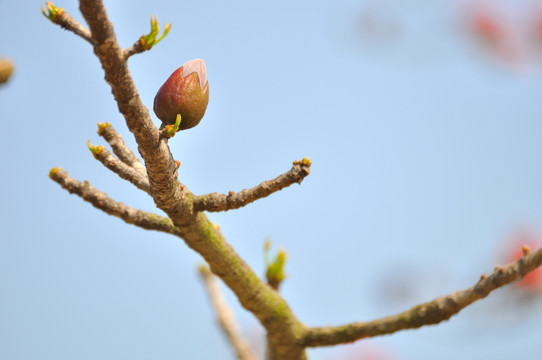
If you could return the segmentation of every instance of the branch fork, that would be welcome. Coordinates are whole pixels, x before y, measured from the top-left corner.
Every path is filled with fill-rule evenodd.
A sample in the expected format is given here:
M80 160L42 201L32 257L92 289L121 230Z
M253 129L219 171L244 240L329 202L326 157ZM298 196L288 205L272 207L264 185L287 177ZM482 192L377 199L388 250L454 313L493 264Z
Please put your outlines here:
M448 319L473 302L486 297L491 291L520 278L542 265L542 248L531 252L525 249L523 258L507 266L499 267L489 276L481 276L477 283L471 287L414 307L402 313L368 322L358 322L332 327L307 327L299 321L280 294L265 283L246 263L225 240L217 226L210 222L204 211L225 211L239 208L303 180L310 172L311 161L307 158L294 162L290 170L271 180L265 181L252 188L226 194L214 193L195 197L177 178L178 163L173 159L162 131L154 126L148 110L142 103L127 66L129 56L149 49L163 38L170 29L167 24L164 34L159 37L157 19L151 17L151 32L137 41L132 47L123 50L119 45L111 23L101 0L80 0L80 9L90 28L83 27L65 11L47 2L47 10L41 10L49 20L74 33L90 43L104 70L106 82L110 85L117 105L137 143L139 152L146 163L144 167L115 130L107 123L100 125L99 133L110 145L116 157L102 146L88 145L94 156L109 169L152 196L157 207L164 211L168 217L164 217L132 208L109 197L86 181L82 183L72 178L60 168L51 169L49 176L69 192L77 195L102 211L145 229L165 232L182 238L188 246L201 255L211 268L202 273L223 328L241 359L254 359L249 355L242 357L240 335L233 330L232 320L224 320L224 304L219 302L211 272L220 278L235 294L243 307L255 315L267 331L267 360L307 360L306 348L347 343L360 339L438 323ZM282 279L285 256L277 262L276 280ZM169 139L177 130L173 124L166 132Z

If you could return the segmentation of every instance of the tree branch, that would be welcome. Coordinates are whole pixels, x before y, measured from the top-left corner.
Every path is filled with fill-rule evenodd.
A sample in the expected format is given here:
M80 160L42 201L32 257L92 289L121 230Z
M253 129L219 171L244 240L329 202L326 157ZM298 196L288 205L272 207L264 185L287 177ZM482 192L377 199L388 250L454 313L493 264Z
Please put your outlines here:
M112 25L107 16L102 0L80 0L80 9L89 26L89 31L76 22L62 19L68 15L51 4L47 17L57 23L68 22L63 26L91 43L104 71L106 82L110 85L117 105L138 145L138 149L145 162L150 190L156 205L168 215L170 219L136 210L113 200L91 186L88 182L82 183L72 179L60 169L53 169L49 176L70 192L75 193L98 208L127 222L145 228L171 233L183 238L188 246L203 256L214 273L235 293L243 307L253 313L267 330L268 360L306 360L305 347L332 345L356 340L365 337L387 334L404 329L414 328L446 320L469 304L484 297L496 288L519 278L542 263L542 252L538 250L510 266L500 269L487 278L483 278L473 287L415 307L403 313L367 323L355 323L337 327L305 328L294 315L286 302L279 294L264 283L226 241L217 227L213 225L202 211L220 211L240 207L301 180L309 174L310 160L294 163L292 170L271 181L265 182L254 188L230 195L210 194L195 198L184 185L179 182L176 175L177 167L167 144L153 123L148 110L143 104L127 67L128 56L140 50L122 50L117 41ZM150 44L159 41L151 25Z
M225 211L239 208L249 204L257 200L268 196L273 193L278 191L295 183L301 183L305 177L309 175L311 162L307 157L300 161L294 161L293 166L289 171L280 175L274 179L265 181L253 188L249 189L245 189L237 193L231 192L227 195L215 193L194 197L194 211L208 211L212 212Z
M109 20L102 1L98 0L80 0L80 9L91 30L95 53L99 59L105 72L105 80L110 85L119 110L124 117L129 130L133 133L137 143L139 151L145 162L154 200L157 206L169 215L176 224L183 223L190 223L193 217L192 204L188 204L189 190L179 182L176 176L177 167L168 147L167 142L160 139L158 129L154 126L148 110L142 102L129 71L121 49L116 38L112 24Z
M90 31L77 21L68 13L64 11L64 13L57 17L57 22L61 27L71 31L85 40L91 44L92 44L91 34Z
M140 154L144 159L154 200L158 208L164 211L178 228L182 230L186 244L201 255L210 266L213 273L220 277L236 295L242 305L256 316L268 332L268 340L273 346L275 355L268 360L306 360L305 349L299 342L303 327L282 297L265 284L233 249L203 213L194 211L192 195L185 186L178 181L176 174L177 167L165 140L159 138L159 132L153 124L147 108L142 103L127 66L127 62L119 45L101 0L80 0L80 9L91 30L95 53L98 57L104 70L107 83L111 86L113 95L130 131L134 134Z
M108 143L111 147L114 153L121 161L135 169L137 171L146 176L148 175L145 168L139 160L125 143L121 135L115 130L111 124L106 122L107 123L98 123L98 134L104 138Z
M95 207L105 212L110 215L118 217L125 221L126 223L135 225L144 229L165 232L180 237L184 236L182 230L176 227L169 218L163 217L153 213L146 212L132 208L122 203L115 201L102 192L93 187L88 181L82 183L72 178L63 170L59 168L52 168L49 174L50 178L59 184L66 190L71 193L79 196L84 200L90 203Z
M217 319L219 324L235 351L239 360L256 360L257 356L243 338L240 332L239 327L235 320L232 309L229 307L220 291L218 282L216 278L206 266L200 266L200 272L205 284L211 301L216 313Z
M142 44L140 39L138 39L133 45L127 48L123 49L123 59L127 59L131 56L141 53L147 50Z
M150 195L151 193L150 185L147 177L113 156L104 146L93 146L89 144L89 148L96 159L100 161L103 165L123 179L129 181L138 188Z
M42 6L42 13L54 23L61 26L61 28L68 30L74 33L82 38L91 44L92 44L92 39L91 32L76 20L68 13L62 8L55 7L51 1L46 2L47 7L47 11Z
M485 297L494 290L507 284L520 279L530 272L542 265L542 248L539 249L504 267L497 267L491 275L487 277L483 275L475 285L471 287L414 307L399 314L368 322L359 322L333 327L318 327L308 328L303 343L306 347L328 346L352 342L359 339L394 333L401 330L418 328L427 325L437 324L448 319L472 303Z

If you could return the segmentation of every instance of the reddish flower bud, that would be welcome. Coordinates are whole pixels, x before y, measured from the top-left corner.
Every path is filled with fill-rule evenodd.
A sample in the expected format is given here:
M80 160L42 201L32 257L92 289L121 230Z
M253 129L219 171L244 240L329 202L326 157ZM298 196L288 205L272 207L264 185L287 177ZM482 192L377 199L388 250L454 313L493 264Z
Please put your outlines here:
M204 115L209 99L209 88L204 60L196 59L187 62L175 71L166 81L158 91L154 100L154 111L157 117L165 123L170 124L175 124L177 114L181 114L181 122L179 130L183 130L191 128L197 125Z

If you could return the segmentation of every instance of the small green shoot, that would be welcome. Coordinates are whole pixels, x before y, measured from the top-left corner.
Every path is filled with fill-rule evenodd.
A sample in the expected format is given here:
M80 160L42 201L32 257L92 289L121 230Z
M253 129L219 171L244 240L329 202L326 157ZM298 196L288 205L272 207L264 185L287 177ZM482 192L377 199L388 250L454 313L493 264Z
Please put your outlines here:
M174 137L175 135L179 130L180 125L181 121L181 115L179 114L177 114L175 124L171 125L167 125L165 128L167 134L169 138Z
M269 252L271 244L269 239L267 239L264 244L264 261L266 268L266 274L267 282L273 289L278 290L281 283L286 277L284 270L285 265L287 256L287 252L283 249L279 249L279 250L275 258L272 262L269 259Z
M88 148L96 159L97 157L105 148L106 147L102 146L91 145L91 144L89 139L87 143Z
M140 41L141 44L145 50L149 50L155 45L159 42L167 35L171 28L171 23L167 23L165 26L164 31L161 36L157 38L160 28L158 22L158 16L151 16L151 30L149 34L141 36Z
M46 10L42 5L41 8L42 14L47 18L53 22L57 23L57 18L63 14L65 10L62 8L57 7L50 1L46 1Z

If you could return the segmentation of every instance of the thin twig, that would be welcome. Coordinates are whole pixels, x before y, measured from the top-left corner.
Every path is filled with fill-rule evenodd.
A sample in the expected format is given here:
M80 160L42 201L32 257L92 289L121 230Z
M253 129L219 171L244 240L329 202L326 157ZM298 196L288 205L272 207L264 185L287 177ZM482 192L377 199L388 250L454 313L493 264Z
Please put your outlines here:
M145 168L140 161L131 150L125 143L121 135L114 129L112 125L106 122L98 124L99 127L98 134L104 138L108 142L112 149L115 155L123 162L128 165L132 167L137 171L146 176L147 174Z
M243 338L240 332L238 324L236 323L232 309L228 305L222 293L221 293L217 279L206 266L200 267L200 272L206 286L211 301L216 312L217 319L219 324L235 351L239 360L256 360L257 356Z
M133 45L129 47L122 50L122 54L124 59L127 60L130 56L141 53L147 50L148 49L145 49L141 42L141 39L138 39Z
M472 303L485 297L494 290L514 281L522 278L527 274L542 265L542 248L539 249L504 267L497 267L490 276L482 276L476 284L469 288L455 292L444 297L440 297L430 302L418 305L402 313L368 322L359 322L333 327L318 327L308 328L303 344L308 347L327 346L352 342L359 339L394 333L401 330L418 328L427 325L437 324L448 319Z
M147 177L113 156L104 146L91 146L90 148L95 158L100 161L103 165L123 179L129 181L138 188L150 195L151 193L150 185Z
M63 28L72 32L79 36L91 44L92 44L92 39L90 30L86 28L76 20L66 11L61 11L56 17L53 22L59 25Z
M59 168L53 168L49 174L50 178L62 186L66 190L71 193L79 196L84 200L90 203L95 207L109 214L120 218L126 222L148 230L155 230L171 234L179 237L183 237L183 232L173 224L169 218L163 217L156 214L142 211L128 206L123 203L115 201L102 192L93 187L88 181L82 183L72 178L63 170Z
M307 157L300 161L295 161L293 167L287 172L280 175L274 179L265 181L253 188L249 189L245 189L237 193L231 192L227 195L216 193L198 196L194 197L194 209L197 211L207 211L214 212L223 211L240 208L257 200L268 196L273 193L291 185L295 183L301 183L306 176L310 174L310 161Z

